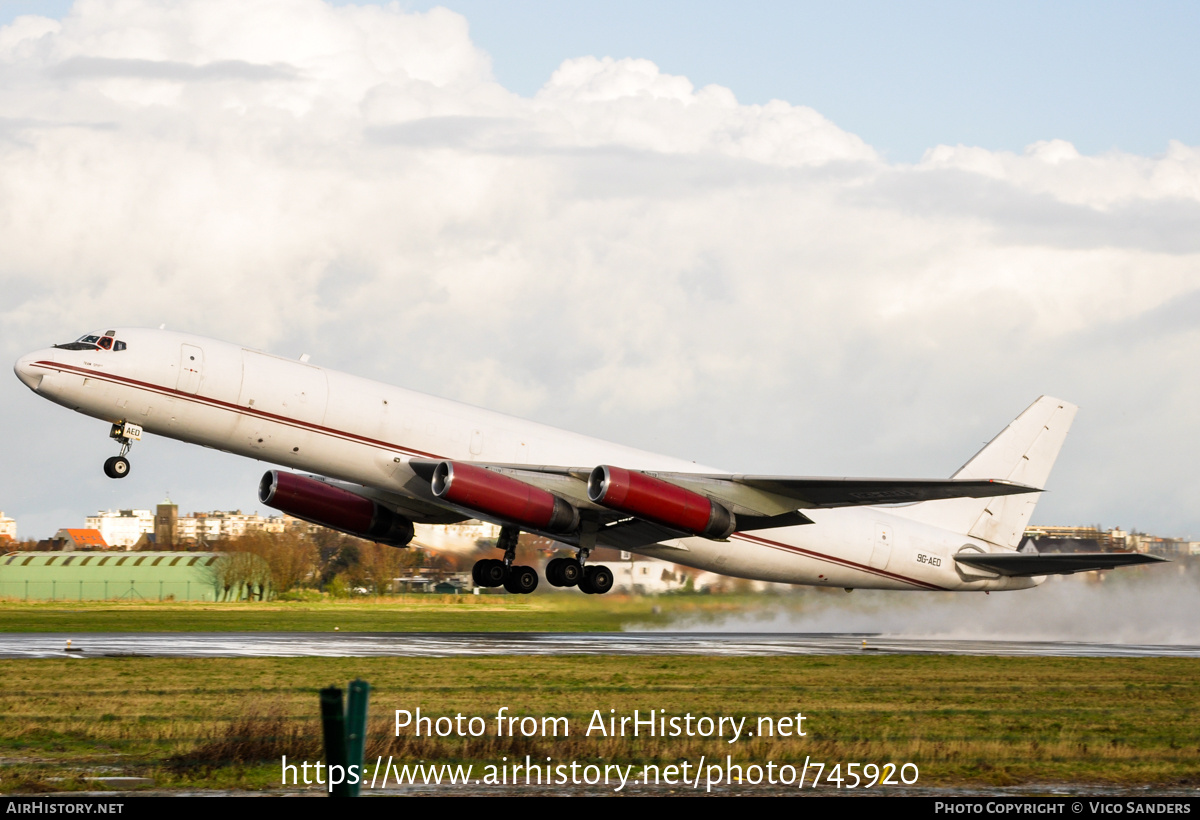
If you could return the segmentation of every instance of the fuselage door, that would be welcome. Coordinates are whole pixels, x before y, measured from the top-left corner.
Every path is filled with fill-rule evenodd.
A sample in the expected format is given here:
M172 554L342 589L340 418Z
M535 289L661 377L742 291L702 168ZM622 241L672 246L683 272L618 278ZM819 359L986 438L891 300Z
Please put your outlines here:
M176 389L180 392L195 395L200 387L203 375L203 350L199 347L185 343L181 345L180 367Z

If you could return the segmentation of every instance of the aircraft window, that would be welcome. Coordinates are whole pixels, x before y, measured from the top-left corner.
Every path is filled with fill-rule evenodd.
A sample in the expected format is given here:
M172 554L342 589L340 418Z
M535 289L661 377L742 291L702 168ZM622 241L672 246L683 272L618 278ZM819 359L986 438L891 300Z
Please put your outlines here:
M114 341L112 337L105 336L98 340L98 345L101 349L108 350L112 347Z
M86 335L73 342L59 345L54 345L55 348L69 350L93 350L98 349L97 343L101 337L95 335Z
M113 349L115 351L123 351L127 349L126 343L119 340L115 342Z

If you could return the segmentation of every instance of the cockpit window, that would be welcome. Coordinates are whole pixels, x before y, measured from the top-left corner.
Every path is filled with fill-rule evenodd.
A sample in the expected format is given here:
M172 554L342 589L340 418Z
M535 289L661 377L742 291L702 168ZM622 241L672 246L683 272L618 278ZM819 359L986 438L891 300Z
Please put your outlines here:
M103 350L122 351L127 349L126 343L115 339L115 331L110 330L102 336L94 334L86 334L74 342L53 346L58 349L71 350Z

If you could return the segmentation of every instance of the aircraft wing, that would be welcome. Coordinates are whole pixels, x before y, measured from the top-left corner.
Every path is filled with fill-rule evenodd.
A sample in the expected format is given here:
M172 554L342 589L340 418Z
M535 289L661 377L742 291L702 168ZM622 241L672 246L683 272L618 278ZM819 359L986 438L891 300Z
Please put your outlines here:
M1125 566L1161 562L1168 560L1158 556L1140 553L1101 553L964 553L954 556L957 562L972 568L993 572L1001 576L1016 577L1030 577L1112 569Z
M692 477L688 474L655 473L656 477L685 486L696 478L710 487L719 488L723 483L727 488L724 493L718 492L718 498L728 494L731 501L744 492L742 488L786 500L795 509L827 508L913 502L965 497L977 498L1041 491L1033 487L1001 480L911 479L798 477L740 475Z
M644 471L645 475L694 492L719 503L738 516L738 528L747 530L812 523L797 510L913 502L964 497L979 498L1041 491L1036 488L1008 481L980 479L891 479L772 476ZM481 463L472 461L473 466L483 467L549 491L580 507L604 513L604 509L591 502L588 495L587 482L594 468ZM413 460L410 464L417 474L427 478L432 476L438 461Z

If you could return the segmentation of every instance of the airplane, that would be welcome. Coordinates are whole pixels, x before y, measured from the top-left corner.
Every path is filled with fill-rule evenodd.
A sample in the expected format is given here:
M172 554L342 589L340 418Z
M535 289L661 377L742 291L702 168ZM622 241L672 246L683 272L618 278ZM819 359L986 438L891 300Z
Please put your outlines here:
M280 465L265 472L257 489L262 503L298 518L393 547L405 547L414 536L413 524L449 524L475 518L499 525L501 558L480 559L471 570L475 584L527 595L540 583L537 569L514 564L517 540L522 530L555 540L575 554L550 560L544 570L549 584L602 595L614 585L611 569L588 558L597 547L610 547L728 576L764 581L852 589L991 591L1034 588L1046 577L1164 560L1138 553L1038 553L1022 535L1078 408L1060 399L1041 396L949 479L826 478L733 474L328 369L224 342L163 329L116 328L87 333L73 341L23 355L13 368L22 382L41 397L109 423L120 454L105 460L104 473L119 480L130 472L129 449L148 432Z

